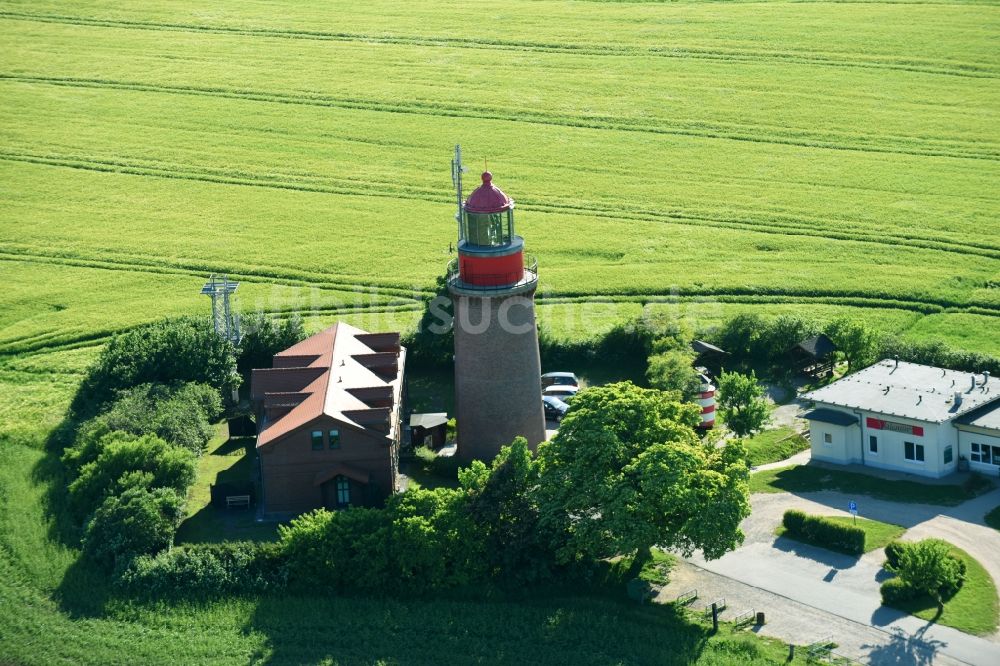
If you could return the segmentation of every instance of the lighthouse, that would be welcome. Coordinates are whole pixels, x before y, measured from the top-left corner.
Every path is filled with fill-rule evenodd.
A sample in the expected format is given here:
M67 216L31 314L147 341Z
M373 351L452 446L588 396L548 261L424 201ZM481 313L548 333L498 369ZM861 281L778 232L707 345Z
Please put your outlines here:
M545 438L545 422L541 396L540 361L537 328L533 301L537 283L537 262L525 253L523 238L515 234L513 200L494 184L489 170L482 174L482 184L463 202L461 196L461 175L460 152L456 148L456 184L458 188L458 257L449 267L447 284L454 304L455 409L457 422L458 456L464 460L492 460L503 446L509 445L517 435L525 437L533 451Z

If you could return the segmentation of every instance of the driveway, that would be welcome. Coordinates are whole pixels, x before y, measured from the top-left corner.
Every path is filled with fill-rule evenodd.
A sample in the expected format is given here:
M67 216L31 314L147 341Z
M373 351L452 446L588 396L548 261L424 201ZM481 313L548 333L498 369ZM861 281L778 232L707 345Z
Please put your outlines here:
M1000 489L955 507L904 504L828 492L801 494L757 494L752 496L753 514L742 524L747 537L743 547L715 561L706 561L697 554L688 561L701 570L774 595L773 603L776 610L787 604L805 606L827 614L829 620L795 642L808 643L827 635L824 626L837 627L841 621L880 632L880 636L904 641L914 655L924 655L923 663L1000 664L1000 634L976 638L945 626L935 625L880 605L879 584L887 576L881 568L883 553L877 550L858 559L798 543L789 539L776 539L773 533L786 509L796 508L815 513L849 515L845 510L851 498L858 502L860 515L909 527L903 538L909 540L935 536L947 539L977 558L996 580L1000 580L1000 534L983 524L982 515L1000 502ZM858 655L868 658L876 656L876 640ZM857 638L849 632L833 639L841 643Z

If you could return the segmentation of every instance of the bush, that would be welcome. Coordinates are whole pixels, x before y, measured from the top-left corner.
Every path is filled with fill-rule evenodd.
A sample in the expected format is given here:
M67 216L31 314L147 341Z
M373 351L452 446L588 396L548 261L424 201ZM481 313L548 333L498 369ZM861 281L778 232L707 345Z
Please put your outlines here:
M696 355L688 349L676 349L666 351L650 356L646 376L651 387L663 390L678 391L685 400L690 400L698 395L701 382L698 371L694 370L693 363Z
M892 541L886 546L884 550L887 560L887 566L893 568L898 567L900 554L904 551L907 546L906 543L898 541Z
M907 584L901 579L897 577L885 581L880 587L882 604L886 606L898 607L919 596L919 592Z
M126 489L120 496L107 497L97 509L86 527L83 541L85 554L107 568L121 568L137 556L154 554L171 546L176 528L183 517L184 500L174 490L167 488L148 489L140 487Z
M769 407L763 397L764 392L755 375L752 371L748 376L735 373L723 372L719 377L719 408L727 426L736 434L742 437L762 428L770 418Z
M252 595L283 588L286 581L284 558L279 545L275 543L227 542L219 544L205 544L187 545L171 549L154 556L137 557L119 578L118 583L124 590L137 595L156 598L187 597L191 596L206 597L240 594Z
M115 398L118 391L149 383L170 384L180 382L195 382L204 383L226 393L239 384L239 377L233 372L235 351L231 343L216 335L208 318L186 317L152 323L115 336L103 349L95 364L89 369L73 401L72 409L78 418L85 418L97 413L106 404Z
M221 398L217 390L205 384L186 383L173 386L154 384L145 384L121 391L115 401L108 410L94 419L97 423L103 423L109 430L128 432L135 435L154 434L169 443L178 445L200 454L214 433L212 422L218 417L222 410Z
M95 460L82 467L78 478L71 483L68 489L72 507L78 518L86 517L102 503L106 497L120 493L127 487L170 488L183 497L196 477L196 460L194 454L187 450L171 445L152 435L129 439L119 433L112 433L103 437L99 445L100 451Z
M904 543L894 548L893 558L896 564L887 561L885 569L893 573L918 595L924 594L935 600L939 605L959 591L964 582L966 571L966 564L960 558L952 554L950 544L939 539L927 539L914 543Z
M324 588L335 591L394 592L413 593L468 584L483 579L485 572L483 538L469 514L465 495L460 491L442 488L433 490L413 489L390 498L384 509L354 508L334 513L319 510L306 514L279 528L282 550L287 558L290 585L311 589Z
M799 540L823 547L853 555L860 555L864 553L865 543L865 533L863 529L830 521L820 516L811 516L796 510L789 510L784 514L783 523L788 535Z

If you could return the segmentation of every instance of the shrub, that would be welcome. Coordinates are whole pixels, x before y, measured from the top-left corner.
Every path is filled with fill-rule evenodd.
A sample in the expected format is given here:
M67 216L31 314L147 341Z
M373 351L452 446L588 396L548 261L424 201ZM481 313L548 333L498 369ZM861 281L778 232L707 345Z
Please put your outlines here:
M952 596L960 589L964 581L966 570L965 562L951 553L951 547L948 543L938 539L926 539L920 542L904 544L895 557L897 563L894 565L887 563L886 569L897 574L898 578L918 594L925 594L936 601L939 605Z
M456 490L440 488L433 490L414 489L391 497L384 509L355 508L333 513L321 510L305 514L280 529L282 551L288 559L289 585L313 588L317 587L340 591L393 592L417 592L469 584L482 579L485 573L483 539L469 514L464 493Z
M860 555L864 553L865 543L865 533L863 529L848 525L843 525L826 519L820 516L811 516L797 510L788 510L783 517L783 524L789 536L805 542L854 555Z
M907 546L906 543L898 541L892 541L886 546L884 550L887 560L887 568L894 568L898 566L899 562L899 556Z
M73 401L72 409L78 418L92 416L115 397L118 391L149 383L201 382L227 393L239 384L239 377L233 371L235 352L232 344L215 334L208 318L189 317L165 320L142 326L115 336L103 349L97 360L87 373Z
M880 587L881 598L883 605L888 606L898 607L919 596L918 592L899 577L886 580Z
M214 433L212 423L222 411L221 398L217 390L205 384L185 383L179 385L169 386L157 384L145 384L121 391L115 401L108 410L94 419L113 431L123 431L137 435L154 434L169 443L178 445L200 454Z
M85 553L103 566L120 568L137 556L154 554L171 546L176 528L183 517L183 499L174 490L167 488L148 489L140 487L133 487L122 492L120 496L107 497L97 509L86 527L83 541Z
M128 592L146 597L163 598L196 596L203 597L239 594L257 594L282 588L285 584L285 568L280 546L276 543L227 542L218 544L199 544L176 547L155 556L142 556L135 559L119 578L118 584Z
M194 454L187 450L171 445L152 435L128 439L117 433L111 433L103 438L97 458L83 466L77 479L70 484L68 489L72 507L78 517L85 517L103 502L104 498L122 492L125 488L143 485L148 488L171 488L183 497L195 478L196 470L196 460Z

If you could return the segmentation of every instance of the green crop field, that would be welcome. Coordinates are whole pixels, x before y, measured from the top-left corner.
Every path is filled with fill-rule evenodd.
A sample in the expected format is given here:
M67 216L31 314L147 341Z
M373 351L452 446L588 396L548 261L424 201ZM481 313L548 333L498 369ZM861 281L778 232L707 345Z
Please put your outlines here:
M311 330L341 318L371 329L413 327L421 302L445 267L456 232L449 163L455 143L464 145L470 190L485 159L499 184L518 201L517 226L540 263L539 321L554 337L585 339L645 310L671 314L705 326L747 309L828 319L849 314L906 337L1000 355L1000 35L1000 9L993 2L512 2L186 0L145 2L0 0L0 426L0 600L0 657L28 663L186 660L166 644L197 630L190 658L277 661L336 659L337 651L305 654L283 644L249 602L155 613L128 608L81 610L66 600L85 578L47 509L59 487L44 447L97 348L113 333L163 316L208 311L199 287L210 272L225 272L239 280L242 309L304 314ZM388 651L385 659L405 663L405 654ZM368 662L355 651L343 663Z

